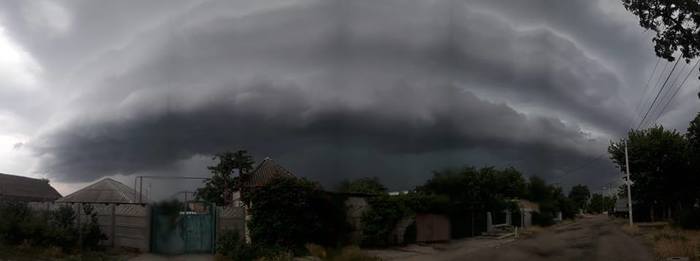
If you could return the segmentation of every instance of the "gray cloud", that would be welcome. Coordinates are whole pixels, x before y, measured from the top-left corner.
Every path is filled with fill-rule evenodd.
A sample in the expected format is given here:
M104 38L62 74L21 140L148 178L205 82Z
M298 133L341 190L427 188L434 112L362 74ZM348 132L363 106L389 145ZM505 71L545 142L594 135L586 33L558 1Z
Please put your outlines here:
M18 12L2 12L1 20L13 37L24 45L47 70L45 78L56 82L48 91L53 98L45 109L22 109L43 116L39 129L25 145L40 158L38 169L51 173L52 178L66 182L87 181L100 176L152 172L179 173L178 164L197 155L209 155L223 150L246 148L259 158L270 155L301 174L330 184L342 178L377 175L401 189L422 182L433 169L462 164L516 166L533 175L597 185L614 178L616 172L607 161L597 161L585 173L563 174L568 170L604 152L607 140L623 132L633 112L624 96L634 92L629 86L639 83L629 64L654 64L645 45L639 43L645 35L632 33L637 25L609 19L595 1L572 1L581 12L571 16L549 15L538 17L537 13L570 13L571 7L541 2L506 6L500 1L318 1L239 3L219 1L149 3L145 5L117 4L106 8L90 2L70 1L64 4L73 26L51 36L37 31ZM618 33L618 40L604 36ZM12 8L23 8L20 1Z

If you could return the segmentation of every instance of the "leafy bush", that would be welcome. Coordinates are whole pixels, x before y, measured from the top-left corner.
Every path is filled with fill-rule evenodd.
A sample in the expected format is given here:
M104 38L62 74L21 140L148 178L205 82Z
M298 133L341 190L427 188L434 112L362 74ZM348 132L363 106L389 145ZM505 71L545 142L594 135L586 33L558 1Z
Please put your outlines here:
M689 208L691 209L686 209L682 210L678 217L676 221L676 224L685 229L700 229L700 208Z
M233 260L252 260L258 256L258 254L254 247L245 243L241 238L240 233L234 230L225 230L222 234L217 241L216 250L217 253Z
M0 203L0 238L4 243L13 244L18 244L30 238L31 231L30 224L28 221L32 219L31 211L25 202L14 202L4 201Z
M82 243L84 248L91 249L98 249L100 241L107 239L106 235L102 233L98 222L97 213L94 212L94 208L89 204L83 206L83 212L88 218L87 222L82 225L80 229L80 233L82 234Z
M549 212L544 212L542 213L538 212L534 212L532 215L532 223L533 225L544 226L550 226L554 224L554 216Z
M371 208L363 214L362 218L363 230L363 236L361 244L365 246L380 247L387 246L391 244L390 236L395 227L400 220L412 212L407 206L405 197L401 196L395 196L383 195L368 200Z
M32 211L26 203L18 202L0 202L0 242L11 245L24 244L36 246L46 246L57 247L66 252L79 247L79 238L82 233L83 239L83 246L87 249L97 249L100 241L107 238L101 231L97 220L97 216L90 205L86 205L83 210L88 219L79 230L76 221L77 216L75 212L71 207L63 206L54 211Z
M310 182L304 179L292 178L277 178L266 185L251 192L250 199L251 205L250 212L253 218L249 222L250 233L252 241L260 247L269 250L277 247L300 254L305 252L304 245L308 243L315 243L323 245L336 245L343 235L342 230L347 227L343 205L334 202L332 197L323 191L317 183Z

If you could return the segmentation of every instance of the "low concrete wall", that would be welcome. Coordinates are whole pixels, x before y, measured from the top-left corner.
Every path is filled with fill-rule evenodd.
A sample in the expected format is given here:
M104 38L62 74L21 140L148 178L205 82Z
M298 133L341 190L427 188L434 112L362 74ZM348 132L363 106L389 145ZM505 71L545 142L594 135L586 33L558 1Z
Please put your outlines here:
M217 217L216 232L217 238L224 233L223 232L227 230L231 230L238 231L241 240L245 240L246 230L246 213L244 207L217 207Z
M361 243L362 237L362 229L363 231L362 218L363 214L371 208L366 198L362 197L348 197L344 202L346 209L346 219L350 227L350 232L349 239L351 243L357 244Z
M100 242L101 245L112 247L125 247L135 249L144 252L148 252L150 248L150 207L136 204L90 204L93 208L93 212L96 213L101 232L106 235L107 239ZM29 207L36 211L51 211L56 210L62 206L68 206L72 208L76 214L81 213L75 218L82 224L89 222L89 217L84 212L79 203L49 203L45 202L37 203L29 203Z

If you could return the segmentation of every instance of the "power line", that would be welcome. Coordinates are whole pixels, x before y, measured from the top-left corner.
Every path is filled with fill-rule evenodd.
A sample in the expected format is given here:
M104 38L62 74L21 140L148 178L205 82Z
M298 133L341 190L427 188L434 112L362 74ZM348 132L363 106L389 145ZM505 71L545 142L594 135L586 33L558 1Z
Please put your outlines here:
M658 57L651 74L650 75L645 85L645 89L640 98L634 110L635 114L641 114L640 110L642 102L647 99L646 98L648 91L649 93L650 82L654 77L656 71L661 59L662 58ZM659 75L659 78L661 78L661 74L667 69L668 63L666 63L663 70ZM636 118L631 118L628 124L629 125L631 125L635 119ZM654 85L656 86L658 83Z
M637 128L638 129L640 128L646 119L649 113L653 108L659 96L665 87L674 71L680 59L677 58L675 63L671 71L664 82L664 83L659 90L653 101L651 105L638 125Z
M683 87L691 74L693 72L700 61L698 59L688 72L685 78L675 91L671 97L665 104L662 108L661 113L656 117L655 121L659 121L658 120L665 111L667 107Z
M569 169L558 175L554 176L554 180L558 180L562 178L584 169L591 165L593 163L607 155L607 151L592 158L580 165ZM655 64L651 74L647 80L644 93L640 98L639 102L635 108L635 112L641 114L639 110L642 106L642 101L645 100L646 95L650 89L650 85L649 84L654 77L655 73L657 69L661 59L657 57L657 61ZM661 81L662 76L666 71L668 67L668 63L666 63L663 70L659 74L655 86L657 86ZM633 120L629 122L631 124Z
M673 92L673 88L677 86L676 84L685 70L688 66L688 62L683 65L683 69L680 70L673 79L673 81L668 85L669 87L665 93L661 96L660 101L659 99L660 104L667 100L665 99ZM658 116L654 119L658 119L659 114ZM656 120L652 121L656 123Z

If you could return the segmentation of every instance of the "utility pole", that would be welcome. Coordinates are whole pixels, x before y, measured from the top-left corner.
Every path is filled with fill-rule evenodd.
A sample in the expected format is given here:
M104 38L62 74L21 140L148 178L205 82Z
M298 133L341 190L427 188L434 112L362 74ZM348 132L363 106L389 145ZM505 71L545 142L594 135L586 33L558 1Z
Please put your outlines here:
M633 226L633 217L631 193L631 186L630 171L628 155L628 144L626 139L625 142L625 150L626 170L627 178L626 182L627 186L628 211L629 219L629 224Z

